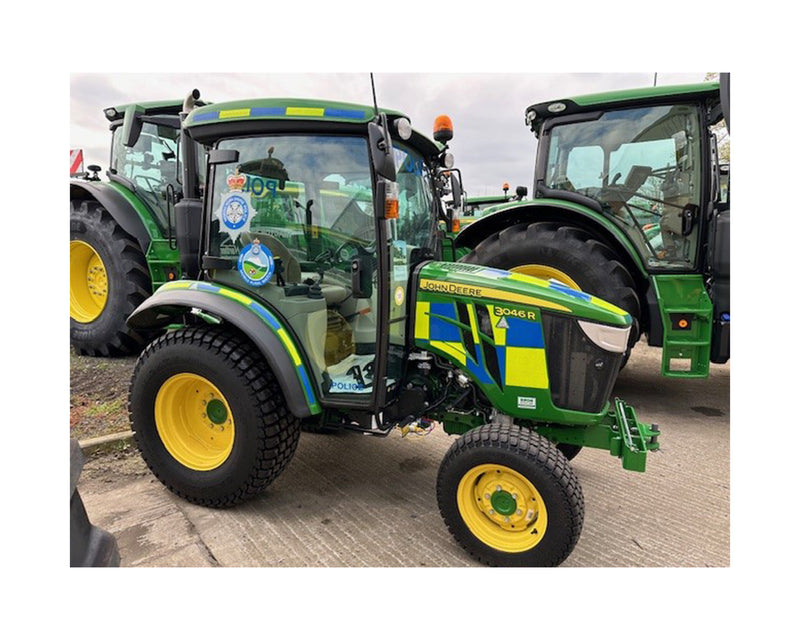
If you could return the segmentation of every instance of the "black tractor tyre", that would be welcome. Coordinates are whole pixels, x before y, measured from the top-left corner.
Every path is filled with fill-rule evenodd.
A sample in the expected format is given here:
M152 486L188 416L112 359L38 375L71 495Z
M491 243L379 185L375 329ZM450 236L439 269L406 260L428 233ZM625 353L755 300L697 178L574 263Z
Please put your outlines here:
M633 320L625 363L640 334L641 307L633 278L613 250L586 231L556 222L535 222L516 224L491 235L478 244L472 252L462 258L463 262L509 270L524 265L543 265L557 269L571 278L583 291L613 304L628 312Z
M467 432L451 446L440 466L437 481L437 499L440 511L449 530L465 550L480 562L493 566L558 566L569 556L579 539L584 519L584 497L576 475L569 463L554 444L530 430L514 425L488 424ZM544 513L539 503L536 519L529 523L520 520L521 516L511 515L512 523L496 522L496 514L489 515L487 502L481 508L480 501L488 499L478 488L484 480L494 487L493 478L504 478L502 469L511 470L513 476L526 478L539 494L540 502L544 504ZM502 549L503 544L516 545L519 541L524 546L530 535L540 536L533 547L520 550ZM539 502L513 494L521 513L526 509L534 510ZM490 543L493 536L499 536L500 544ZM473 485L471 479L477 473L478 482ZM536 529L543 521L545 526L543 531ZM515 519L519 530L511 529Z
M93 356L120 356L138 353L150 336L131 330L126 324L126 320L137 307L152 294L152 284L148 267L143 253L137 241L123 230L104 207L95 201L70 201L71 285L71 317L74 297L73 282L81 280L82 274L75 272L72 256L72 248L76 242L86 243L97 254L104 268L104 278L107 289L104 306L97 316L81 321L70 317L70 342L78 354Z
M173 493L193 503L214 508L224 508L244 502L261 492L281 474L294 455L299 441L300 429L299 421L289 410L281 388L267 362L250 341L232 330L218 327L194 327L167 332L148 345L138 359L131 382L128 409L135 441L143 458L154 475ZM196 440L209 436L202 429L215 427L204 414L199 418L191 386L182 393L164 397L163 402L171 412L166 420L158 410L158 399L171 382L188 376L196 377L216 386L230 410L230 449L206 468L179 459L181 453L198 451ZM191 438L174 440L187 425L192 429ZM189 447L168 448L169 439L173 442L187 442Z

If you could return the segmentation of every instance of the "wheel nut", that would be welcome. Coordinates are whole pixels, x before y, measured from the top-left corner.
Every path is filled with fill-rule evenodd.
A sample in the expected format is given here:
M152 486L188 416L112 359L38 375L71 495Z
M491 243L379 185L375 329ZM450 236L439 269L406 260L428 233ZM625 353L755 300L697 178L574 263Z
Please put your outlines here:
M490 509L488 513L490 514L488 515L494 515L495 513L496 512L492 509Z
M504 522L507 523L510 521L509 517L504 517Z
M484 499L490 500L491 498L490 494L488 493L486 493L484 497L486 498Z
M521 515L522 513L523 512L519 509L516 510L516 515Z

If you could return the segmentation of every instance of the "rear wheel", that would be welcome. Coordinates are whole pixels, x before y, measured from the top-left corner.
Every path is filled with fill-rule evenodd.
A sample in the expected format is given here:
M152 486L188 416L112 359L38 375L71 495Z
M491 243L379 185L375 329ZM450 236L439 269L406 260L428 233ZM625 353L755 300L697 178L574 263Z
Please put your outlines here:
M580 535L584 516L584 504L582 491L574 472L565 458L552 443L531 431L515 426L489 424L468 432L453 444L441 464L437 481L437 498L440 511L449 529L459 543L472 555L485 564L500 566L555 566L561 564L571 553Z
M138 352L145 342L145 336L128 328L126 324L127 317L152 293L152 285L146 260L137 242L120 227L104 207L94 201L70 201L70 341L79 354L95 356L125 355Z
M461 261L519 272L546 280L554 279L570 287L588 293L613 304L628 312L633 320L627 357L639 337L641 309L633 278L612 250L606 245L582 230L555 222L535 222L514 225L490 236L484 240Z
M170 490L191 502L212 507L226 507L242 502L260 492L282 472L293 456L299 439L299 422L289 411L281 389L265 360L246 339L229 331L204 327L183 329L167 333L148 346L139 358L133 376L129 397L129 412L136 442L144 459L156 477Z

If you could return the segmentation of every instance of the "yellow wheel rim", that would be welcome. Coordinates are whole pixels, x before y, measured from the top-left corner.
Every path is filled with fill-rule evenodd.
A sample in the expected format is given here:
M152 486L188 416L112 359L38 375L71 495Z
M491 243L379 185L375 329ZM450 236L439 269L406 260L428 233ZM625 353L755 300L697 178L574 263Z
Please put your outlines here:
M94 321L100 316L106 305L108 297L108 280L105 265L98 254L91 245L81 241L73 240L70 244L70 317L80 323L88 323Z
M542 279L547 281L553 279L569 287L580 291L581 289L573 279L561 270L547 265L535 264L526 264L513 267L510 271L524 274Z
M227 401L218 388L204 377L190 373L183 373L172 376L164 382L157 394L155 402L155 419L157 431L165 447L173 458L188 468L199 471L213 470L223 464L230 454L234 440L234 425L233 416Z
M497 550L512 553L524 552L534 547L542 540L547 528L547 511L541 495L530 481L517 471L501 465L483 464L473 468L462 477L457 490L457 504L461 516L471 532L483 543Z

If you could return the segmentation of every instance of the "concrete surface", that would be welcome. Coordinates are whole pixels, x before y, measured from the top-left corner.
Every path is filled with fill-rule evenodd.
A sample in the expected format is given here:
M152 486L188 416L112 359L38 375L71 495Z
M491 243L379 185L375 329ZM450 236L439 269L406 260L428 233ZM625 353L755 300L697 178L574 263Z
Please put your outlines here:
M87 462L78 487L92 523L117 536L122 566L171 567L454 567L477 566L448 533L435 502L435 481L439 463L454 439L436 430L429 437L402 437L396 432L384 439L353 434L327 435L303 434L295 457L283 475L261 495L245 505L221 511L194 506L175 497L152 476L136 454L95 456ZM619 461L603 451L583 450L573 462L585 493L586 514L582 535L565 567L726 567L730 565L730 365L713 366L710 378L703 380L671 380L659 375L660 351L640 343L613 392L634 406L641 420L660 424L662 450L649 456L646 474L624 471Z

